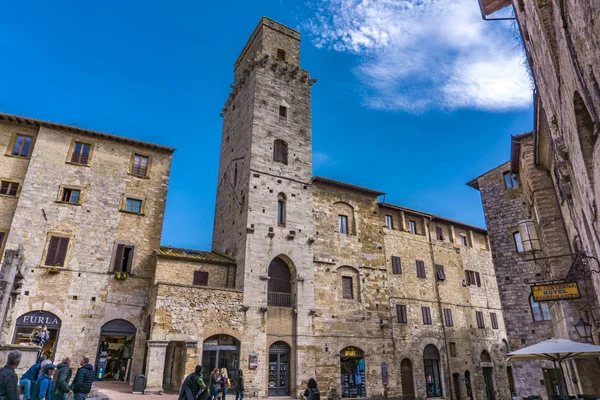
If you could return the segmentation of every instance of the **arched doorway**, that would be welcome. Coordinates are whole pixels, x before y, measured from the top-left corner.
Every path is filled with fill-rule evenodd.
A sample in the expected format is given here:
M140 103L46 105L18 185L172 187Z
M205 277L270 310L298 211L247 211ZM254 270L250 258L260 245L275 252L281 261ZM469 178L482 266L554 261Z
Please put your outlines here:
M290 348L288 344L282 341L278 341L271 345L269 349L268 385L268 393L270 397L279 396L290 396Z
M425 347L423 356L426 388L427 397L441 397L443 392L439 364L440 357L438 349L434 345L430 344Z
M403 359L401 363L401 375L402 391L403 399L408 400L413 400L415 397L413 373L412 362L408 359Z
M364 352L358 348L354 347L347 347L340 352L341 372L341 394L343 398L362 398L367 397L366 390L365 362L364 357Z
M461 400L460 383L460 374L458 373L454 373L453 376L453 383L455 398L457 400Z
M471 380L471 375L469 370L465 371L465 385L467 397L468 400L473 400L473 390Z
M268 297L267 302L268 306L283 307L292 307L292 286L290 269L287 263L280 257L275 257L269 265L268 274L269 278L268 287Z
M210 372L216 368L226 368L231 381L235 372L239 369L240 349L240 342L232 336L224 334L210 336L203 342L202 363L205 382L209 382Z
M137 331L136 327L128 321L121 319L116 319L108 322L102 326L100 336L96 361L95 371L97 380L113 380L128 381L130 378L130 373L132 364L135 339Z
M12 344L28 344L32 342L34 329L38 327L46 327L49 337L45 342L41 350L40 355L49 353L52 357L55 353L58 341L62 322L55 314L47 311L37 310L24 314L17 318L15 331L13 337Z
M488 366L483 366L484 387L486 398L488 400L495 400L495 395L493 381L493 368L489 366L491 364L491 358L489 353L484 349L481 354L480 359L481 363L486 363Z

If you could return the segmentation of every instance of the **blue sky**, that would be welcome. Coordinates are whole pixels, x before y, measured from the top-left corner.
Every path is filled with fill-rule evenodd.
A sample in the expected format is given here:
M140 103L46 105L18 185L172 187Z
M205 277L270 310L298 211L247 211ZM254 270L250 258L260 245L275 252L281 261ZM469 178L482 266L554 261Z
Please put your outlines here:
M302 32L302 66L319 80L313 87L313 134L314 174L386 191L386 201L485 227L479 194L464 183L509 159L510 136L532 129L530 91L515 39L508 24L481 21L476 0L353 0L299 1L276 0L213 2L183 1L107 1L95 3L58 1L6 2L0 15L1 76L0 111L84 127L176 147L173 164L162 243L166 245L210 249L222 119L218 117L233 79L233 63L263 14Z

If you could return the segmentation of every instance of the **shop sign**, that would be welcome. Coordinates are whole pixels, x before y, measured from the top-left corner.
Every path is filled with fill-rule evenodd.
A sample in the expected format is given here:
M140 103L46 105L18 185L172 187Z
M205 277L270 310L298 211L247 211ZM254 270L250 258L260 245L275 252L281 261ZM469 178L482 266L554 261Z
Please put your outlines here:
M352 347L350 347L345 349L344 350L344 356L349 357L354 357L358 354L356 354L356 349Z
M536 302L553 301L573 299L577 299L581 298L577 282L564 282L566 283L561 283L545 285L535 285L531 286L532 293L533 297Z
M47 326L48 329L56 329L60 328L61 324L61 320L55 315L51 313L43 311L34 311L23 315L18 318L16 322L16 326L29 326L33 327L38 326Z
M387 386L389 384L388 371L388 365L386 362L382 362L381 364L382 382L384 386Z
M258 367L258 354L255 352L253 352L249 354L249 368L252 369L257 369Z

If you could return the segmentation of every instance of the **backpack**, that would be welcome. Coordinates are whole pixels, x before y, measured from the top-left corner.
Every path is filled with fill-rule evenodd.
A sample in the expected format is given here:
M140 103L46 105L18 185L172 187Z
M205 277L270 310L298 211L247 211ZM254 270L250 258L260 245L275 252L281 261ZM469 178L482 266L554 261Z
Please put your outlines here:
M311 400L320 400L320 394L318 391L314 393L313 392Z

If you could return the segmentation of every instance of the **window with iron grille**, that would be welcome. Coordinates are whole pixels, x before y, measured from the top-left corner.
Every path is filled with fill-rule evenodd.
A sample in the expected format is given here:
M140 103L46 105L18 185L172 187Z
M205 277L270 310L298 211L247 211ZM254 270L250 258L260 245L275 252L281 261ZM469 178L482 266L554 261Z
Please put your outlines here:
M70 162L84 165L88 165L91 146L90 144L75 142L74 150L71 156Z
M445 266L437 264L439 265L436 265L436 271L437 279L440 281L445 281L446 279L444 268L444 267Z
M286 142L282 140L278 139L277 138L274 142L273 151L273 159L274 161L282 163L286 165L288 164L288 146Z
M19 187L19 183L10 181L6 181L2 180L0 184L0 194L8 196L13 196L13 197L17 195Z
M473 286L481 286L481 281L479 272L469 270L465 270L465 281L466 285Z
M449 342L449 348L450 356L452 357L456 357L456 343L454 342Z
M392 256L392 273L395 274L402 274L401 264L401 260L399 256Z
M454 326L453 324L453 320L452 313L451 309L446 308L446 309L442 310L444 311L444 317L446 326L450 327Z
M134 157L132 167L132 174L133 174L141 176L147 176L149 161L149 157L142 155L138 154L134 154Z
M135 250L135 246L126 244L117 244L115 255L113 262L113 272L121 272L130 273L132 269Z
M51 236L49 241L48 246L46 253L45 264L47 266L56 266L63 267L65 262L66 257L70 238L59 236Z
M391 215L385 215L385 226L389 229L393 229L393 220Z
M353 287L353 281L352 277L342 277L343 298L348 299L352 299L354 298Z
M490 313L491 323L492 329L497 329L499 328L498 323L497 317L496 313Z
M426 274L424 262L420 260L416 260L416 267L417 277L424 278L426 278Z
M193 285L203 286L207 286L209 273L205 271L194 271L193 281Z
M477 325L478 328L485 328L483 313L479 311L476 311L476 315Z
M28 136L21 135L17 135L11 154L15 156L26 157L30 155L31 146L33 139L32 137Z
M398 323L407 323L407 314L406 305L397 304L399 305L396 306L397 311L397 315Z
M423 324L426 325L432 325L432 322L430 308L428 307L422 307Z
M76 189L68 188L63 188L62 190L61 201L73 204L79 204L80 200L80 190Z
M348 217L344 215L339 215L338 218L338 227L339 233L344 234L348 234Z

